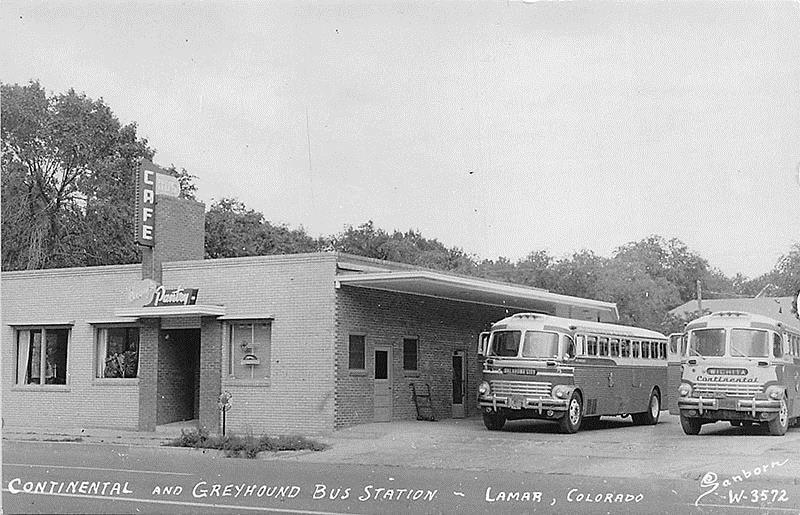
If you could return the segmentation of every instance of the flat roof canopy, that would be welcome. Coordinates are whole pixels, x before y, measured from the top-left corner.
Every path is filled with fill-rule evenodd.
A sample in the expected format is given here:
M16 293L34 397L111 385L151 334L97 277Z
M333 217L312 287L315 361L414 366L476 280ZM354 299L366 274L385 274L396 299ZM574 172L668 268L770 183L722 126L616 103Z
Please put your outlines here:
M616 304L607 302L552 293L546 290L511 284L445 274L424 270L386 272L342 274L336 277L337 286L341 285L434 297L458 301L489 305L553 314L566 313L574 318L581 318L581 311L596 312L602 322L616 322L619 318Z
M123 310L116 312L114 316L121 317L146 318L179 317L213 316L217 317L225 315L226 311L224 306L214 305L199 305L183 305L173 306L145 307Z

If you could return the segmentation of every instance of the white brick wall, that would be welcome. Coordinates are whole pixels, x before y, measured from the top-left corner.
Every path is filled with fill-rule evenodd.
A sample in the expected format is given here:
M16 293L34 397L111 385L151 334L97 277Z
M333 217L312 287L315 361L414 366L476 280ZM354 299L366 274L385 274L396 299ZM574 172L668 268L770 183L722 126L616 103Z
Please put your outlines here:
M227 414L227 431L256 434L325 433L333 428L334 392L334 281L336 261L334 254L306 254L287 256L270 256L173 263L163 265L163 282L168 287L199 287L198 304L224 304L228 315L253 314L273 317L269 386L241 386L223 376L222 389L233 393L232 408ZM227 345L223 345L223 372L227 371Z
M125 301L125 288L131 282L141 278L141 265L118 266L3 273L0 279L2 290L2 369L3 421L8 426L43 427L111 427L135 429L138 423L138 386L129 382L116 384L99 383L94 380L94 331L88 321L112 318L115 310ZM16 362L15 329L8 324L24 322L60 322L67 320L73 321L68 350L68 386L44 385L14 386Z

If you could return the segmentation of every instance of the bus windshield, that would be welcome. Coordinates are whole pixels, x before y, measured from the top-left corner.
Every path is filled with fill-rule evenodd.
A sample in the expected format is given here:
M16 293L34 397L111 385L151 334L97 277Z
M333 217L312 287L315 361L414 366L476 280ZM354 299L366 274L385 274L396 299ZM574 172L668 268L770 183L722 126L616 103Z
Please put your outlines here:
M493 356L508 357L515 357L518 353L521 335L521 331L497 331L492 334L492 341L489 355Z
M558 346L558 334L554 333L537 331L526 331L522 351L522 357L545 358L551 359L559 356Z
M731 329L730 356L759 357L768 357L769 353L769 349L767 335L767 331L747 329Z
M725 351L725 329L699 329L691 332L688 350L690 356L723 356Z

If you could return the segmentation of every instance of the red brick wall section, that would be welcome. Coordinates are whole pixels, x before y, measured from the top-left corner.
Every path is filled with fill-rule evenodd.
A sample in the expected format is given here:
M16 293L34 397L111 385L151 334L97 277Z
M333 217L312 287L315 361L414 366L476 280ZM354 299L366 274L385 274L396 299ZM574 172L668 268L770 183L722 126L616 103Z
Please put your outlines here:
M161 268L163 263L172 261L199 260L204 259L205 253L204 243L205 229L204 214L205 208L204 204L190 200L176 198L163 195L157 195L155 209L155 244L151 253L147 248L143 250L142 273L142 278L152 278L161 284L162 280Z
M340 427L373 421L374 349L376 345L388 345L392 347L393 405L393 419L416 419L416 412L410 387L413 381L421 391L427 382L431 387L433 403L437 418L449 418L452 414L452 355L455 350L466 350L467 376L465 407L468 415L476 412L476 389L480 379L480 367L477 355L477 339L480 332L487 330L491 323L517 311L433 298L343 286L337 291L336 336L336 373L337 379L335 425ZM351 334L366 334L366 372L350 371L348 357L349 335ZM403 371L403 340L405 336L418 337L418 372Z
M139 366L139 408L138 406L139 416L138 430L143 431L156 431L158 365L159 359L158 345L160 326L159 319L142 319L140 323Z
M222 368L221 332L221 325L214 317L203 317L201 325L200 373L199 396L199 425L206 428L213 433L218 433L220 429L220 413L218 407L218 403L221 390Z

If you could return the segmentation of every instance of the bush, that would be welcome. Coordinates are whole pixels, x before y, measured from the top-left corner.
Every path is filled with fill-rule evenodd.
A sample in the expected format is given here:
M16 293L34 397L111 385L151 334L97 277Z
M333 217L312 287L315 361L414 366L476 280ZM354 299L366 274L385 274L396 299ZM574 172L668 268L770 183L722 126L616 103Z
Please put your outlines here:
M199 430L181 430L181 436L174 439L165 444L169 446L224 450L228 457L240 457L255 458L259 452L268 451L272 452L300 450L322 451L328 447L321 443L303 436L295 435L271 437L266 435L257 438L250 434L243 436L236 435L220 436L210 436L207 429L203 428Z

